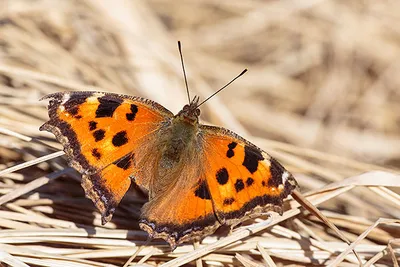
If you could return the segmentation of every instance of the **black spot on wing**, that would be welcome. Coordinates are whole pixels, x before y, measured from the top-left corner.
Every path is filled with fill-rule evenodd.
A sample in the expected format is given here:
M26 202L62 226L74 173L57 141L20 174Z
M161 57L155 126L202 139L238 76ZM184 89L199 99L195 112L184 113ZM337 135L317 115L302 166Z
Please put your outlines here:
M250 173L255 173L253 172L257 171L258 166L258 162L264 160L264 158L262 155L260 150L254 147L253 147L246 145L244 148L245 152L245 156L242 165L246 167Z
M226 206L230 205L235 202L235 199L233 198L226 198L225 200L224 198L223 205Z
M104 140L105 135L105 131L102 129L98 129L100 130L95 130L97 131L93 132L93 136L94 136L96 142L101 141L103 138Z
M113 164L120 168L125 170L129 169L132 165L133 156L134 156L133 154L129 154L121 159L114 162Z
M128 121L133 121L135 118L138 111L138 107L134 104L131 104L130 108L131 112L132 113L128 113L127 112L126 117Z
M63 104L65 111L74 116L77 116L79 111L79 106L84 103L86 102L87 97L82 97L70 96L70 98Z
M285 170L283 166L276 160L273 158L271 158L270 161L270 170L271 176L268 181L268 186L278 187L278 186L282 184L282 176Z
M237 145L237 143L236 142L232 142L228 145L228 149L226 154L228 158L232 158L234 155L234 149Z
M104 96L98 98L99 103L100 103L96 111L96 118L107 117L112 117L115 110L120 106L123 101L122 99L110 98L106 96Z
M237 145L237 143L235 142L230 142L232 143L228 144L228 148L230 149L234 149Z
M236 192L239 192L244 189L244 184L242 179L238 179L235 184L235 186L234 184Z
M250 186L254 183L254 179L253 179L250 177L248 177L246 181L246 185L249 186Z
M112 140L112 144L117 147L119 147L126 144L128 142L127 133L126 131L121 131L119 132L113 136Z
M228 182L229 176L228 172L226 168L221 168L221 169L217 171L216 176L217 180L220 185L224 185Z
M92 150L92 156L95 157L98 161L101 157L101 153L97 150L99 149L95 148L93 149Z
M202 199L211 199L211 196L207 185L204 179L198 186L196 190L195 191L195 196L196 196Z
M89 124L89 130L92 131L96 129L97 127L97 122L93 121L90 121Z

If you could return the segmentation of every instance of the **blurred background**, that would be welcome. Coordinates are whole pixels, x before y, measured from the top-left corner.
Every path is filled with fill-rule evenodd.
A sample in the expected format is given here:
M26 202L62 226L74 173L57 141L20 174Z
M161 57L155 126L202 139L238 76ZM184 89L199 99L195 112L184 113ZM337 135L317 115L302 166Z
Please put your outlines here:
M51 135L37 130L48 118L45 101L39 102L39 98L49 93L68 90L97 90L142 96L158 102L176 114L187 102L187 98L176 41L181 40L191 95L199 95L202 100L224 85L247 67L248 72L203 106L201 119L207 123L226 127L247 138L277 158L295 174L304 192L370 170L400 170L400 1L394 0L281 0L243 0L229 1L207 0L152 0L148 1L108 0L59 1L49 0L0 0L0 126L2 133L0 140L0 165L4 168L50 153L47 148L27 142L21 137L4 133L8 130L32 137L36 137L60 148ZM321 206L331 211L365 218L365 227L381 216L399 217L398 205L376 201L376 193L363 188L355 190L345 197L337 198ZM45 174L49 167L38 166L35 171L41 173L32 177L23 172L20 180L11 175L11 185L1 189L4 195L10 189ZM73 190L67 191L62 185L72 180L60 180L40 190L54 197L55 190L61 190L66 198ZM69 209L63 210L64 201L54 213L36 209L51 217L70 219ZM337 219L336 223L347 229L349 238L356 238L365 228L353 228ZM378 244L386 244L390 237L378 232L372 240ZM79 176L75 176L76 196L83 197L79 184ZM67 166L65 161L59 161L60 166ZM123 227L133 227L126 221Z
M380 165L400 167L400 74L400 1L353 0L266 1L248 0L235 1L197 0L172 1L164 0L138 1L106 1L0 0L0 83L1 103L7 106L20 99L21 103L16 109L25 109L45 105L36 101L41 95L69 88L77 91L81 85L92 85L107 91L143 96L155 100L176 113L187 101L177 47L177 40L182 41L184 57L192 95L197 94L203 99L222 86L245 68L249 69L248 73L202 107L204 121L233 129L244 136L248 134L281 141L305 148L309 148ZM12 67L35 72L51 79L57 77L59 88L45 84L46 80L18 75L3 71ZM2 117L18 120L13 114L3 112ZM30 102L21 102L28 97ZM41 115L40 123L46 118Z

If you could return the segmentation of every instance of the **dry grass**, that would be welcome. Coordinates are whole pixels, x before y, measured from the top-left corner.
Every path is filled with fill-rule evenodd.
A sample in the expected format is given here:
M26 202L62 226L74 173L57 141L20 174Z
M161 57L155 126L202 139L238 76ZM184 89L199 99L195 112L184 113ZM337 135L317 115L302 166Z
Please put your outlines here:
M384 1L346 0L269 1L243 0L238 1L196 0L174 1L161 0L141 1L106 0L102 1L0 0L0 262L0 266L122 266L137 251L131 264L173 266L185 264L200 266L286 266L359 266L351 250L354 246L366 266L398 266L400 229L400 189L400 117L400 2L393 0ZM192 93L204 98L246 68L250 71L203 107L203 119L213 124L225 126L245 136L277 158L295 174L303 193L353 242L351 247L340 240L317 219L291 201L285 214L255 219L226 235L223 230L195 245L183 245L171 253L165 243L158 240L146 244L147 235L138 229L137 220L144 198L133 190L128 193L111 223L103 227L92 203L84 197L79 175L68 166L51 134L39 132L38 127L47 120L46 104L37 100L45 94L63 90L101 90L142 96L152 99L177 112L186 101L184 86L176 44L177 39L183 42L185 61Z

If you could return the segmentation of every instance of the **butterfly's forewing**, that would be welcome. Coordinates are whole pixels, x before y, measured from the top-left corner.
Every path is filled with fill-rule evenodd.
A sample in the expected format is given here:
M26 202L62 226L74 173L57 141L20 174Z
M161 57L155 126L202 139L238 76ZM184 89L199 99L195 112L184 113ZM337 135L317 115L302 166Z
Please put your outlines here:
M201 130L204 142L204 151L205 163L207 167L206 172L206 177L207 183L213 202L215 214L221 222L228 224L237 224L246 219L251 215L256 215L271 210L281 213L283 200L288 196L297 185L292 175L273 158L254 145L229 130L217 127L207 126L202 125Z
M148 153L141 144L148 142L156 131L162 127L163 123L173 116L171 112L156 103L146 99L115 94L94 92L67 92L52 94L45 97L50 99L49 106L49 114L50 120L39 129L52 132L62 144L72 166L83 174L82 184L88 197L92 199L103 215L103 223L111 218L112 213L129 187L130 183L129 175L134 174L136 169L135 162L135 153L140 151L142 155Z
M39 129L53 132L64 147L67 154L71 160L71 164L81 173L94 173L126 155L137 147L140 140L159 128L161 122L173 115L169 111L152 101L140 98L107 93L87 92L68 92L49 95L45 98L50 98L49 109L50 120Z

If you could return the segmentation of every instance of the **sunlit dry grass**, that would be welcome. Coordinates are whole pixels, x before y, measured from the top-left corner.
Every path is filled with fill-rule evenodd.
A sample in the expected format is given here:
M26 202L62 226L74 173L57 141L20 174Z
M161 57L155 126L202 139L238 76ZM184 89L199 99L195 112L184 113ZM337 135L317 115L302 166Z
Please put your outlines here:
M197 0L105 1L0 0L0 261L6 266L122 266L137 252L130 266L135 264L173 266L185 264L196 266L324 266L359 266L351 250L354 246L365 266L395 266L399 260L400 216L400 104L400 2L394 0L384 1L339 0L275 1L242 0L238 1ZM127 194L111 222L103 226L93 204L85 198L80 183L80 175L67 166L61 147L50 134L37 130L47 119L46 103L37 100L44 95L63 90L98 90L143 96L157 101L176 113L187 101L177 47L176 40L181 40L191 92L205 98L245 68L250 69L248 73L202 107L202 120L212 124L228 127L261 147L279 160L296 176L302 191L342 232L353 244L349 246L338 238L314 216L305 211L290 199L283 217L275 214L251 220L229 233L229 229L222 229L196 245L186 244L171 252L164 242L155 239L146 245L147 234L138 228L137 220L145 197L133 189Z

